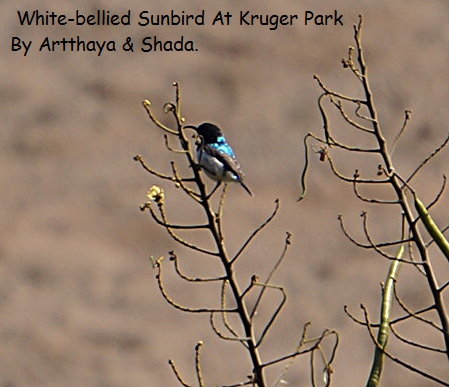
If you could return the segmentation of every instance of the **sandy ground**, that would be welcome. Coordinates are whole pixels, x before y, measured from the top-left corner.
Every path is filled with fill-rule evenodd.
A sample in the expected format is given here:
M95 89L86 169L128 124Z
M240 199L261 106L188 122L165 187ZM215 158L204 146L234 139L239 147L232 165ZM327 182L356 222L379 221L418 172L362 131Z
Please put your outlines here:
M316 103L320 91L312 76L317 73L333 89L360 95L356 83L341 66L359 13L364 15L363 39L375 99L388 142L392 141L402 123L404 109L413 109L412 122L394 154L395 165L405 176L445 139L448 129L449 7L445 1L260 1L240 6L225 0L206 5L200 2L39 1L39 11L72 14L78 9L86 14L102 8L121 15L131 9L134 18L131 26L20 26L16 10L36 10L36 1L0 2L1 54L0 111L2 116L0 194L2 198L0 256L0 387L45 386L171 386L178 385L166 361L172 357L189 382L194 384L194 345L202 339L204 377L207 385L231 384L250 372L248 361L238 344L218 340L210 330L207 317L186 315L166 305L159 293L148 256L158 257L175 248L185 269L191 276L214 268L208 258L200 257L176 245L139 207L151 185L158 184L165 188L168 213L173 221L184 223L201 220L201 214L172 186L147 174L131 158L141 153L149 164L167 173L173 156L165 151L162 134L150 123L140 102L148 97L164 123L173 123L161 112L164 103L173 99L172 81L181 82L183 114L189 124L214 121L225 131L247 175L247 182L256 195L252 199L239 186L230 187L225 210L225 230L228 251L235 252L249 233L263 221L273 209L276 197L281 201L280 213L243 257L237 270L243 287L254 273L264 277L282 250L286 230L293 234L293 245L273 281L286 287L289 302L261 353L264 360L293 350L304 323L312 321L311 333L317 334L327 327L340 333L340 346L334 366L333 386L359 386L365 383L373 352L368 333L343 314L344 304L360 317L359 303L367 305L374 320L378 317L380 282L384 280L389 262L354 246L341 233L336 216L343 213L350 231L362 238L360 211L369 210L371 233L380 240L393 240L401 228L395 210L385 210L354 200L351 188L333 178L326 165L312 159L306 200L298 204L300 168L303 162L301 139L309 131L320 133L322 125ZM117 41L117 52L38 52L39 46L46 36L53 40L80 36L82 40ZM165 13L173 11L197 14L205 9L207 26L143 27L136 25L138 12ZM190 306L213 304L219 297L205 285L187 286L167 271L166 285L172 296ZM418 310L431 302L422 276L407 266L400 275L400 294L410 307ZM423 170L415 185L426 204L432 200L448 170L448 151ZM445 380L449 380L447 361L391 342L391 351ZM238 26L240 9L256 13L301 15L296 23L273 30L265 26ZM166 40L184 37L194 41L197 52L143 52L138 48L143 37L154 36ZM429 382L387 361L383 385L406 386L432 386ZM305 26L302 18L306 10L332 15L337 7L345 26ZM442 348L441 337L427 333L425 324L403 326L403 335ZM300 360L285 377L290 386L308 386L307 359ZM374 165L343 155L339 164L343 172L352 174L355 168L372 175ZM27 56L11 50L12 36L34 41ZM449 215L446 195L434 211L438 224L446 224ZM211 25L211 18L219 11L235 14L230 26ZM349 142L355 137L338 119L332 126ZM434 263L441 281L448 277L447 265ZM137 44L133 53L121 50L128 36ZM197 233L193 239L210 247L210 240Z

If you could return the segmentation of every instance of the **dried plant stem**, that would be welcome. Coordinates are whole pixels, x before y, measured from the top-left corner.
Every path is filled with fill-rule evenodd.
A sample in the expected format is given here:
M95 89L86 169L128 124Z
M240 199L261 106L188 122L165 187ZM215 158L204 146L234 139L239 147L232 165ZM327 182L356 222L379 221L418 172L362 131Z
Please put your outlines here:
M161 123L152 112L152 107L150 101L144 101L143 104L151 121L163 132L166 151L172 153L177 157L184 157L190 176L183 176L179 173L176 162L171 162L172 175L167 175L157 172L146 163L141 155L134 157L148 173L157 178L175 185L179 190L190 198L204 216L204 221L192 224L181 224L169 220L166 210L165 194L161 187L153 186L147 196L151 199L141 207L142 211L148 211L153 221L165 229L173 240L186 248L190 252L204 255L206 259L213 258L219 268L219 273L208 277L187 275L180 269L179 256L173 251L169 251L169 258L173 263L173 272L183 281L190 284L209 283L221 283L219 306L187 306L179 302L172 297L164 282L163 256L151 262L157 271L156 278L160 293L166 302L182 312L200 314L209 314L209 322L212 330L220 339L238 343L243 347L249 357L251 365L251 374L239 383L226 385L226 387L251 385L255 387L268 387L265 371L269 366L285 361L291 361L301 355L319 350L329 381L331 368L338 342L337 332L325 331L319 337L307 338L305 328L300 345L296 351L266 363L262 362L260 352L262 345L278 318L287 300L287 294L283 287L272 283L273 276L283 261L291 244L291 234L287 233L282 252L264 281L259 281L256 274L252 275L249 284L242 288L239 283L236 267L238 260L242 258L256 238L272 221L279 211L279 200L275 200L275 207L268 217L252 231L235 254L230 255L226 249L224 232L222 223L227 189L226 183L218 201L218 209L213 209L214 196L219 184L208 194L200 168L195 161L192 145L185 132L190 125L183 126L184 120L180 111L181 96L179 83L175 83L176 95L175 101L164 104L164 112L172 114L175 121L175 128L171 128ZM280 295L280 299L269 307L270 313L261 326L257 327L254 317L258 309L268 308L264 303L266 293L272 291ZM206 386L201 364L200 354L203 343L200 341L195 348L195 362L196 386L202 387ZM185 237L191 231L208 233L212 240L213 247L204 248ZM170 360L170 365L177 380L183 387L191 387L180 374L174 362ZM330 337L334 337L330 356L325 356L322 343ZM257 291L255 306L248 308L247 297ZM227 298L231 299L232 308L228 306ZM228 318L230 314L234 317L231 322ZM310 345L306 348L302 348L305 343ZM314 373L313 363L310 371ZM157 205L157 209L153 206L154 201Z
M345 309L346 313L356 322L367 327L376 347L371 377L367 385L374 386L378 384L382 368L384 354L409 369L416 370L416 368L388 353L385 348L390 326L406 320L422 321L420 314L433 309L438 317L438 324L426 324L428 328L441 334L444 342L444 353L449 363L449 318L443 292L448 289L449 279L443 279L440 285L432 264L433 259L428 248L431 243L435 243L440 253L449 260L449 243L444 235L447 228L438 228L429 213L428 208L438 203L444 190L446 178L436 197L427 208L419 198L411 182L439 153L449 145L449 136L436 148L405 178L396 170L392 156L410 120L410 111L406 110L402 126L393 141L390 149L380 122L368 76L368 67L365 60L361 36L363 16L359 16L359 22L354 27L354 35L355 47L349 47L347 58L342 60L343 66L353 73L362 91L362 97L350 97L328 87L318 75L313 76L322 92L317 101L318 109L322 119L323 127L322 137L309 132L304 139L304 153L306 160L301 175L302 192L299 199L304 199L306 191L306 177L309 166L308 140L318 141L320 161L326 161L335 177L344 182L352 184L355 197L364 202L376 206L389 206L396 209L401 219L401 231L400 236L389 241L376 241L367 222L368 211L362 211L363 231L367 242L362 243L350 235L345 226L342 216L339 216L340 225L344 235L356 246L375 251L379 255L392 261L388 278L383 291L381 321L379 325L372 324L365 308L365 321L357 319ZM432 304L414 313L405 307L397 297L393 298L394 291L395 271L401 263L408 263L407 268L416 268L425 278L427 291L431 294ZM332 157L335 151L355 153L359 156L379 157L376 178L364 178L357 168L352 177L340 172L339 164ZM370 140L369 146L358 146L357 141L341 143L331 127L327 111L328 106L336 110L348 127L355 131L360 138ZM385 200L362 194L361 186L374 185L387 189L391 199ZM396 336L399 340L413 347L441 354L441 349ZM405 317L391 319L390 312L392 302L398 302L406 313ZM440 379L425 372L415 371L426 377L441 383ZM425 242L422 234L423 226L432 238L429 242ZM400 254L394 255L391 251L391 246L400 245ZM379 327L378 338L373 338L372 327ZM408 257L401 258L407 245Z

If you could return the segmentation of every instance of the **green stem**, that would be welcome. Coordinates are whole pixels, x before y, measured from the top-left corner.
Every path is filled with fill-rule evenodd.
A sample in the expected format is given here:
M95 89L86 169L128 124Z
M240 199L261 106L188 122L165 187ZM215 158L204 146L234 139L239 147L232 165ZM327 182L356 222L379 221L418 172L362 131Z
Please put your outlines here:
M392 301L394 296L394 285L399 272L401 263L400 260L402 257L404 250L404 246L401 245L396 255L396 260L392 261L390 266L382 293L382 303L380 317L380 326L378 331L377 340L371 372L367 383L367 387L377 387L379 383L383 365L384 353L387 343L390 331L389 325L391 318Z
M426 229L432 237L441 251L449 261L449 243L435 223L430 215L427 210L425 206L418 198L416 194L414 194L414 201L415 207Z

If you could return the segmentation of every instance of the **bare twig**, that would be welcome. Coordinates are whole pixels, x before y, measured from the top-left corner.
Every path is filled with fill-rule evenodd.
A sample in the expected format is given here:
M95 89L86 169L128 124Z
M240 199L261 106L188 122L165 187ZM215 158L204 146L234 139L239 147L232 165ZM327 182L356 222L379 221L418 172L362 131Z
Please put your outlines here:
M291 244L291 240L292 234L291 234L287 232L283 250L279 258L268 275L266 279L263 283L261 290L257 298L252 311L250 315L252 319L253 318L257 311L259 305L262 299L264 293L270 283L272 277L284 259L286 255L288 249Z
M257 235L257 234L265 228L273 219L276 215L279 209L280 202L278 198L275 201L275 207L273 211L269 216L259 227L254 230L234 256L231 260L229 264L234 264L246 248Z
M403 125L402 126L398 133L393 142L391 153L392 156L394 152L394 151L401 136L404 132L407 126L408 121L409 122L412 111L407 109L408 110L405 110Z
M422 167L423 167L433 158L442 150L444 149L449 142L449 135L448 135L441 145L432 152L429 156L424 159L406 180L407 184L408 183L415 177Z
M432 306L413 312L397 297L393 298L394 276L390 273L384 288L381 319L380 325L371 323L366 307L362 306L365 316L364 320L355 318L345 306L345 311L351 319L357 323L366 326L376 347L375 358L373 365L373 377L370 385L377 385L380 375L383 355L411 370L444 385L448 384L437 377L420 370L387 352L385 348L389 327L406 320L426 323L427 327L437 329L441 334L446 348L441 349L396 335L396 338L415 347L445 354L449 361L449 318L442 292L449 287L449 282L446 278L441 286L432 265L428 247L434 241L442 253L449 260L449 243L444 234L449 227L439 228L430 216L428 209L440 200L446 184L445 175L442 187L430 205L426 206L418 199L418 195L410 183L426 165L449 144L449 136L422 161L407 178L402 177L393 164L392 158L394 151L410 120L411 111L406 109L402 126L393 141L390 150L380 122L368 76L368 67L366 63L361 39L362 25L362 16L354 27L354 35L355 47L349 47L347 58L342 60L343 67L349 69L360 83L363 95L359 98L346 95L327 86L319 76L314 77L323 93L316 99L323 126L323 138L309 132L304 138L305 156L306 161L301 176L302 191L300 199L304 197L306 190L306 174L309 167L308 140L313 139L324 146L320 152L320 160L328 162L331 171L337 178L352 185L355 197L364 202L378 206L391 205L401 213L401 237L394 241L375 241L370 232L367 221L367 211L362 212L363 224L363 231L368 243L361 243L349 234L345 227L342 216L339 216L340 226L344 235L356 246L376 251L379 255L392 261L392 268L401 263L407 263L417 268L424 277L433 300ZM357 168L352 177L341 172L340 165L335 161L332 153L336 151L364 154L372 153L379 158L377 178L373 179L362 178ZM337 133L332 130L327 109L335 109L348 127L357 130L362 136L371 136L373 145L366 147L360 147L356 144L339 142ZM361 185L380 184L390 190L390 200L365 197ZM394 319L390 317L391 303L397 301L407 315ZM435 311L439 321L435 323L424 318L423 313L431 310ZM432 238L427 244L421 234L421 221ZM388 247L399 245L401 253L399 257L389 253ZM408 245L408 259L402 258L402 251ZM378 338L374 337L372 330L379 327ZM385 218L385 223L391 221ZM392 333L397 334L397 328ZM411 199L409 192L413 194Z

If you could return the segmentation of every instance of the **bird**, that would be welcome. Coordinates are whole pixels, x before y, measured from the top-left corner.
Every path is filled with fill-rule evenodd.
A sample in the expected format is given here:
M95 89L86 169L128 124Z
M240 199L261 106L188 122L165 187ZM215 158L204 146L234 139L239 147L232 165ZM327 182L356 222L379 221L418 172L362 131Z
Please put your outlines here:
M191 128L195 130L200 137L200 141L197 146L197 159L198 163L208 176L208 177L217 182L217 184L212 193L215 191L222 182L237 182L247 191L249 195L253 196L252 192L244 182L244 173L235 156L234 152L227 142L222 132L218 126L211 123L206 122L197 126L187 125L183 128Z

